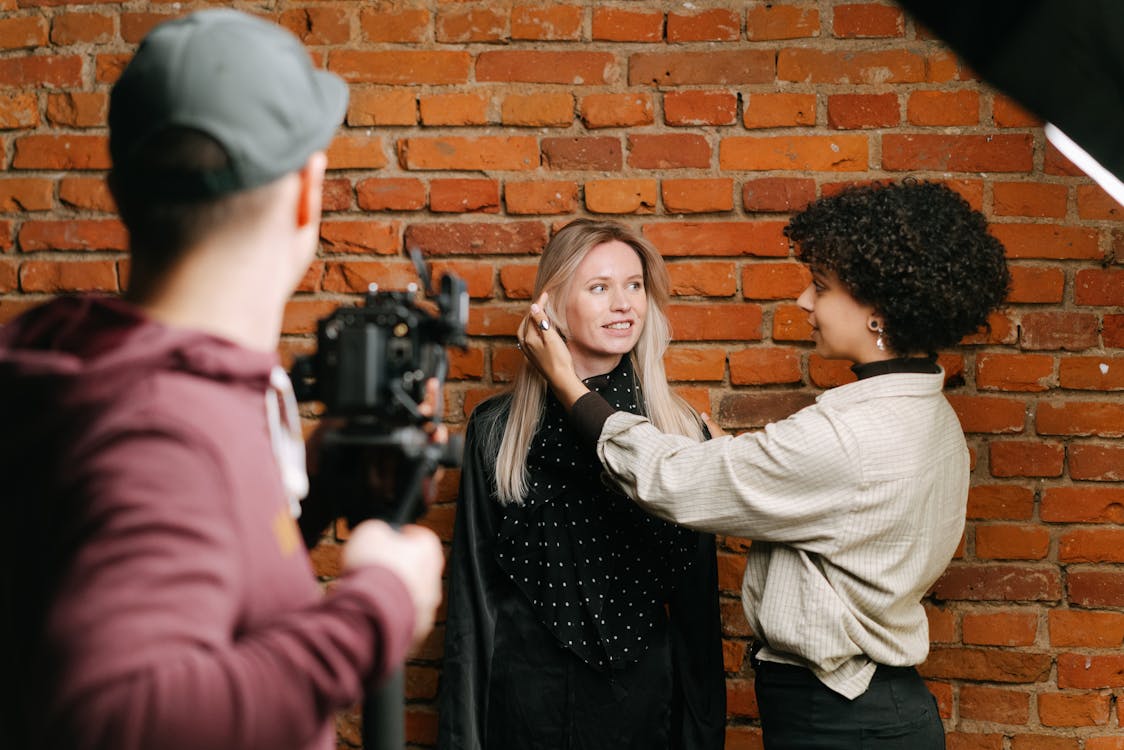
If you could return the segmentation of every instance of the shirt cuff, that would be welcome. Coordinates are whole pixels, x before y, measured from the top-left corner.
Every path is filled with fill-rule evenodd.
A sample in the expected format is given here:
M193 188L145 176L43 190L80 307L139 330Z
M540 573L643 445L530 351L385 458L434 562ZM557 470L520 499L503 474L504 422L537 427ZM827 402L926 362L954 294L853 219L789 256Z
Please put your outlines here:
M595 449L601 434L605 421L617 411L598 392L590 391L582 396L574 403L569 416L571 424L577 433L583 444Z

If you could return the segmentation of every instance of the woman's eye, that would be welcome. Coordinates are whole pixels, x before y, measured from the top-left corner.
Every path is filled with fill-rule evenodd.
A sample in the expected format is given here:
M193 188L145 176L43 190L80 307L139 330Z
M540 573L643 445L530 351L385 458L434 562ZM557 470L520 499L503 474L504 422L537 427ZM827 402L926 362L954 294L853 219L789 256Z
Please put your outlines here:
M633 282L629 284L629 289L635 291L643 290L643 286L641 282Z
M605 291L605 285L601 284L596 284L590 287L590 292L599 293Z

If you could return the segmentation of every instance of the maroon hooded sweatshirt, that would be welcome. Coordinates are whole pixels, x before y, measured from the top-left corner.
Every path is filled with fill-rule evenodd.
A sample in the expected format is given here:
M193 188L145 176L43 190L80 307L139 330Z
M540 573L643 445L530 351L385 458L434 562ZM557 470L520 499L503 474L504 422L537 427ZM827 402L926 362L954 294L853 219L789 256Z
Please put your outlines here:
M276 358L201 332L177 329L154 322L123 301L71 297L50 302L0 329L0 527L4 534L0 652L5 695L0 696L0 746L27 748L198 749L333 748L335 711L354 705L366 685L386 674L404 658L414 626L408 591L392 572L375 567L345 573L325 596L319 589L291 513L271 444L265 403Z

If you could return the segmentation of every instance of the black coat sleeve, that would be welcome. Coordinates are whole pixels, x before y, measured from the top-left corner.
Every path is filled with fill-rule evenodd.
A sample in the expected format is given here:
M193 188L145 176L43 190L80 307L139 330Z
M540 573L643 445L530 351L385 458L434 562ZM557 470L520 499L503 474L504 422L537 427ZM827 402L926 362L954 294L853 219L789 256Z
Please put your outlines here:
M498 517L497 507L491 493L491 462L482 455L478 429L479 419L471 419L466 432L464 456L451 551L447 566L448 601L443 664L440 691L437 747L441 750L481 750L487 746L485 736L490 671L494 642L495 612L495 584L498 571L494 561L494 540Z
M722 643L721 617L718 599L717 564L715 537L710 534L698 534L695 557L679 584L669 604L669 618L674 684L674 695L672 705L672 739L675 750L720 750L724 747L726 722L726 690Z

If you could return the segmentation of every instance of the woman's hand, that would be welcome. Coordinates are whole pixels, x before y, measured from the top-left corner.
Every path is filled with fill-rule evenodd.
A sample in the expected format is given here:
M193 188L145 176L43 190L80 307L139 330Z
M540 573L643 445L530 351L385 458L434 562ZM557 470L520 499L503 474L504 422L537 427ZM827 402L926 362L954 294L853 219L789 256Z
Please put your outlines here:
M702 412L701 417L709 432L712 438L717 438L728 434L724 429L715 422L712 419L710 415Z
M520 324L518 331L518 346L531 365L535 367L548 383L564 407L569 410L576 400L589 391L575 373L571 355L564 341L545 313L545 305L548 295L544 292L532 306L529 313Z

